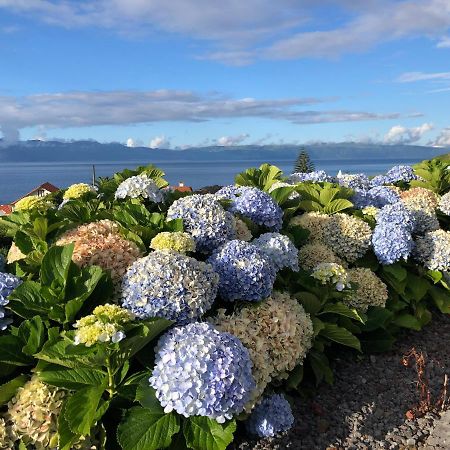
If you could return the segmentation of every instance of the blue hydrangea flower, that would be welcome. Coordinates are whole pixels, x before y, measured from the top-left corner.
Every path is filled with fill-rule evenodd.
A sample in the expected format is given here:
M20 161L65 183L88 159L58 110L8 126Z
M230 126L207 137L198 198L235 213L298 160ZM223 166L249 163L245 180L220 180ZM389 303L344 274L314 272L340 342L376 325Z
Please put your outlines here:
M440 211L444 214L448 216L450 216L450 191L449 191L440 198L438 207Z
M1 253L0 255L0 272L3 272L5 270L5 266L6 262L4 257Z
M281 229L283 220L283 211L280 207L269 194L254 187L240 186L226 186L218 191L215 195L219 198L232 200L229 210L234 213L237 213L251 220L258 225L263 226L273 231L278 231Z
M190 233L196 242L196 250L207 254L227 241L236 238L236 233L235 220L233 214L225 210L220 204L215 196L211 194L201 195L196 194L176 200L169 208L167 214L168 219L182 219L186 231Z
M370 185L370 181L368 177L362 173L354 174L350 174L342 173L340 170L336 177L336 179L339 185L347 187L353 189L361 189L365 190L369 189Z
M156 396L167 414L173 410L186 417L199 415L208 417L222 423L243 411L244 406L249 400L252 392L256 386L252 373L252 365L248 351L237 337L225 332L219 332L209 323L194 323L175 328L162 336L157 345L155 366L149 383L156 391Z
M391 182L390 178L385 175L377 175L370 180L370 186L373 187L378 186L382 186L388 184L392 183Z
M419 178L414 172L413 168L409 166L405 165L396 165L389 170L386 174L386 176L390 181L390 183L401 182L408 182L412 180L415 180Z
M138 318L161 317L181 323L190 322L198 318L211 307L216 297L218 287L219 277L210 265L185 255L174 252L166 252L156 251L143 258L137 260L129 267L123 279L122 286L122 306L134 313Z
M250 434L263 438L268 437L272 437L281 432L289 430L293 426L294 418L289 402L281 395L275 394L263 399L261 403L255 407L252 413L246 423L246 428Z
M388 187L382 186L376 186L368 190L355 189L355 193L351 199L356 208L361 209L368 206L374 206L378 208L381 208L386 205L389 204L397 203L400 199L399 195L394 191Z
M386 205L378 212L376 217L377 225L387 225L392 224L402 228L410 232L413 232L415 228L415 221L414 217L410 211L406 208L402 202L398 202L391 205Z
M288 236L277 233L266 233L251 242L252 244L258 247L274 264L276 269L280 270L284 268L289 268L294 271L299 271L298 254L298 250Z
M317 183L320 182L333 182L336 180L331 176L329 176L326 172L322 170L321 170L311 172L307 173L303 172L298 172L294 173L289 176L288 181L294 183L298 183L308 181Z
M407 260L413 250L414 244L412 236L406 227L402 227L395 224L390 224L376 225L372 238L373 250L379 262L384 265L389 265L401 260Z
M19 286L23 281L12 274L0 272L0 330L5 330L6 328L12 321L10 318L6 317L6 312L4 306L6 306L9 302L8 298L12 291Z
M238 240L233 240L225 244L214 252L207 260L219 275L219 295L225 300L233 301L235 300L260 301L270 296L276 276L276 270L274 265L270 259L256 246L247 242Z
M136 198L141 197L156 203L163 202L164 198L164 194L156 184L154 180L144 173L139 175L130 177L121 182L115 193L115 199Z

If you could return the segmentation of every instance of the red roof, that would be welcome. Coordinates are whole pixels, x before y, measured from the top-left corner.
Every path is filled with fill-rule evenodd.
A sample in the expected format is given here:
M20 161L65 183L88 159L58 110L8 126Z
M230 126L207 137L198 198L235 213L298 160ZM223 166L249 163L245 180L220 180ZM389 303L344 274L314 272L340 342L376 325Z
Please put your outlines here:
M59 191L59 188L48 182L46 182L38 186L31 191L24 195L18 199L11 203L11 205L13 205L23 198L28 196L33 195L33 193L41 189L49 191L51 193L58 191Z
M0 205L0 211L4 212L6 214L10 214L12 211L12 206L10 205Z
M183 192L192 192L192 187L188 186L171 186L172 189L176 191Z

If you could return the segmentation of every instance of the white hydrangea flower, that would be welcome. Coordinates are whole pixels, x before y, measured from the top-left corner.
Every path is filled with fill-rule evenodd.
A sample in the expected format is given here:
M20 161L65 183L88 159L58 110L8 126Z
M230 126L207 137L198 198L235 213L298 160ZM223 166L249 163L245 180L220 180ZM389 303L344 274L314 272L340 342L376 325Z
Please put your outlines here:
M135 198L142 197L156 203L164 202L164 194L155 183L154 180L144 173L139 175L128 178L121 183L118 187L115 194L115 199Z

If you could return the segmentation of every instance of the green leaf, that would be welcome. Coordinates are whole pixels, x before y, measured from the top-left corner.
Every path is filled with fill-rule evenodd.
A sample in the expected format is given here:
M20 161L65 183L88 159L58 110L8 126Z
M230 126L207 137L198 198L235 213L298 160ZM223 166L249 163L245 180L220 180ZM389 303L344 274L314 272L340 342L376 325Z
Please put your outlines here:
M183 431L188 447L195 450L225 450L229 444L233 441L233 435L236 429L236 422L233 420L221 425L215 420L206 417L196 416L190 417L184 422Z
M417 319L417 318L413 316L410 314L405 313L398 316L394 319L393 323L397 325L398 326L402 327L419 331L422 327L420 323Z
M58 426L59 450L71 450L73 444L78 440L79 436L78 434L73 432L70 428L68 422L65 417L66 411L66 406L67 402L64 402L59 415L58 416Z
M399 264L401 263L394 263L396 264L387 265L383 266L383 272L389 275L399 282L404 281L407 277L408 273L406 269Z
M450 292L438 287L433 286L430 290L430 294L437 308L444 314L450 314Z
M90 386L79 390L69 397L66 403L65 413L65 417L72 432L81 435L88 435L94 423L96 412L104 390L104 386Z
M369 332L379 328L386 328L388 324L393 317L393 312L386 308L378 307L369 307L367 314L367 320L364 325L363 330Z
M25 321L20 325L18 335L26 345L22 349L23 352L28 355L33 355L41 348L45 341L45 327L42 320L39 316L35 316L33 319Z
M307 356L309 362L316 378L316 385L320 384L324 379L327 384L333 384L333 373L330 367L328 359L325 354L313 349L311 349Z
M20 285L10 294L8 307L14 312L23 318L30 319L36 315L40 315L46 317L53 304L45 299L41 294L41 286L39 283L32 281L25 281Z
M154 388L149 384L149 380L150 374L141 380L137 388L136 393L136 399L144 408L148 409L151 413L158 414L163 414L164 411L159 401L156 396L156 392Z
M0 338L0 362L9 364L17 366L25 366L33 364L33 358L27 355L22 352L23 345L23 341L19 337L11 335L2 335Z
M58 246L51 247L43 258L40 273L40 277L42 285L50 286L56 282L57 285L61 287L65 287L70 266L72 262L71 260L74 246L74 244L70 244L62 247Z
M302 365L297 365L290 373L286 383L287 388L292 389L297 389L303 380L304 374L304 366Z
M28 380L28 377L25 375L21 375L17 377L0 386L0 406L6 404L16 393L18 388L23 386Z
M365 318L354 308L350 308L342 303L337 303L335 304L326 304L322 310L318 315L327 314L335 314L347 317L363 323L365 322Z
M339 344L353 348L359 351L361 351L360 343L357 337L352 334L351 332L344 328L340 327L335 324L331 323L325 323L325 327L321 330L319 334L324 337Z
M162 448L166 448L171 444L172 436L180 430L179 418L174 413L166 414L153 414L148 410L139 406L129 409L126 413L123 420L118 427L117 436L119 442L123 450L157 450Z
M298 292L295 296L299 301L304 308L306 312L312 315L316 314L320 311L321 307L321 303L318 297L310 292L302 291L303 292Z
M407 280L406 291L411 293L412 297L419 302L426 294L428 290L431 286L430 282L423 277L415 275L411 273L408 273Z
M59 365L43 362L38 365L38 374L40 379L46 383L55 386L64 388L70 390L76 390L81 389L87 386L104 386L107 378L107 374L100 370L89 368L80 367L72 368L64 367Z
M314 333L314 337L318 335L325 327L325 323L318 318L317 317L313 317L312 320Z
M350 208L353 207L353 203L346 199L336 199L331 201L328 205L327 204L323 210L323 211L328 214L334 214Z

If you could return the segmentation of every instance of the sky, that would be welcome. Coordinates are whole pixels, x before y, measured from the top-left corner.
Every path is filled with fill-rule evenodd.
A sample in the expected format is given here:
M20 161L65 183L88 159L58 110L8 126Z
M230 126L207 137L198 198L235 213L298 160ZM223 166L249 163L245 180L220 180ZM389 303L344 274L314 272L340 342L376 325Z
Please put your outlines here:
M450 0L276 0L0 0L0 129L4 142L31 139L92 139L102 142L121 142L131 146L185 148L190 146L335 142L351 141L393 144L397 143L450 146Z

